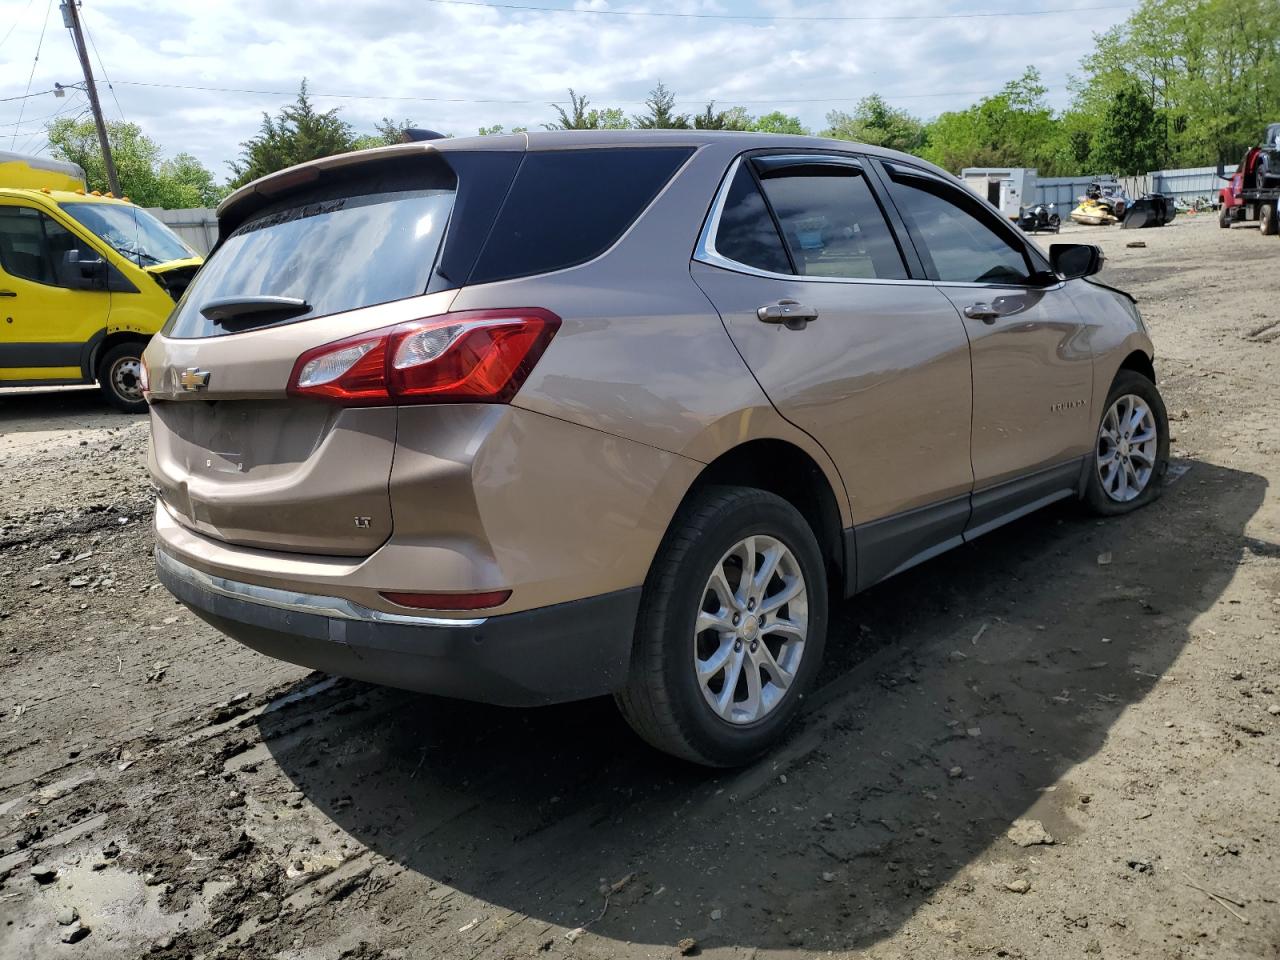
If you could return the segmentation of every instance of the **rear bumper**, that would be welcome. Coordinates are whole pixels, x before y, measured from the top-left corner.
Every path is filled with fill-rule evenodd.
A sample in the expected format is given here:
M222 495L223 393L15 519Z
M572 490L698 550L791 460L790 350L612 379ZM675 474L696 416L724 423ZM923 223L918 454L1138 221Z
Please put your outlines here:
M582 699L618 691L627 679L640 587L512 614L464 620L390 614L360 606L342 598L295 593L211 576L158 549L156 553L158 579L183 603L222 632L264 654L324 672L379 684L440 695L510 706L531 706Z

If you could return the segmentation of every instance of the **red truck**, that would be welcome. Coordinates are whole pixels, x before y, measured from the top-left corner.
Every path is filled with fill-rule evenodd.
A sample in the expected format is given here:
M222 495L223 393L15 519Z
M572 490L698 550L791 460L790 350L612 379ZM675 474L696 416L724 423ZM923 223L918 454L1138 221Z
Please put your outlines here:
M1220 210L1219 222L1221 227L1228 228L1235 222L1258 220L1261 234L1272 235L1280 234L1280 217L1277 212L1280 208L1280 122L1268 125L1262 146L1250 148L1236 172L1228 177L1224 175L1222 164L1218 168L1218 176L1229 183L1219 190Z

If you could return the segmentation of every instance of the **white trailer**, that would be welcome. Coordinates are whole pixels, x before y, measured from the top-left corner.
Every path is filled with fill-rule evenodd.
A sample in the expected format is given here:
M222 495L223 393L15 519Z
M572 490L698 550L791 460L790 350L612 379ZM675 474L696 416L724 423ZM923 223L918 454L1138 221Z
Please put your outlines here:
M960 174L964 183L999 209L1003 215L1012 220L1017 220L1023 208L1033 202L1036 190L1037 169L1033 168L965 168Z

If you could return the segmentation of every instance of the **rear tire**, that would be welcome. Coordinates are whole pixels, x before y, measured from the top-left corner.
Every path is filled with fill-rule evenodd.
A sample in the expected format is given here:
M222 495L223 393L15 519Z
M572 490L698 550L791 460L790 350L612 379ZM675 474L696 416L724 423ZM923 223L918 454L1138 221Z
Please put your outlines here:
M797 715L822 659L829 615L826 570L815 534L794 506L774 494L753 488L718 486L699 491L681 509L663 541L645 583L628 684L615 698L624 717L640 736L659 750L699 764L721 768L752 762L778 742Z
M1224 205L1221 209L1219 216L1219 224L1222 229L1229 229L1231 226L1232 220L1230 208L1229 208Z
M1271 203L1265 203L1260 205L1259 210L1260 232L1264 235L1275 235L1280 232L1280 222L1277 217L1277 212L1275 204Z
M129 342L117 345L108 350L99 363L97 374L98 383L107 402L124 413L144 413L147 409L147 403L141 392L141 355L145 345L141 343Z
M1132 370L1121 370L1116 376L1100 417L1085 490L1084 501L1093 512L1105 516L1114 516L1130 512L1148 504L1159 496L1168 464L1169 432L1166 408L1157 387L1150 379Z

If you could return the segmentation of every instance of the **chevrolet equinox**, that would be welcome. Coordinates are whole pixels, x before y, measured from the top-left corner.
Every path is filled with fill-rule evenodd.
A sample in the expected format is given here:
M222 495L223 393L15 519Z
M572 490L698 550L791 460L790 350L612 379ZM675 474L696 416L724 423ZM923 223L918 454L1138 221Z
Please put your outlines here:
M219 208L220 242L143 358L151 414L157 573L171 592L218 629L265 654L334 674L442 695L521 707L612 694L631 726L653 746L704 765L745 764L774 744L800 707L823 658L829 604L1061 498L1077 498L1104 516L1130 512L1157 497L1168 458L1168 422L1155 382L1152 345L1132 299L1096 280L1102 254L1090 244L1053 244L1047 257L996 210L939 168L896 152L828 139L699 131L537 133L413 143L326 158L269 175L234 192Z

